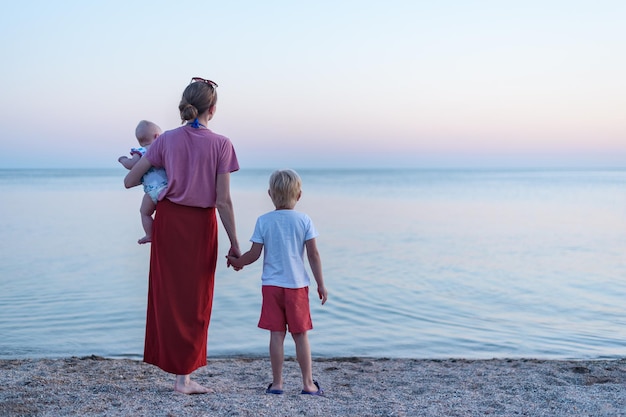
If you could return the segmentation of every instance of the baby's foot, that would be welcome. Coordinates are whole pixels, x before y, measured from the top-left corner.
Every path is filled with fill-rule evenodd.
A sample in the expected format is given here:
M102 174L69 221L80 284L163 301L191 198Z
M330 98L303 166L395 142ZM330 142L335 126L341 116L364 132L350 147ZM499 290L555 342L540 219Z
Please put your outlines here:
M146 235L138 240L138 244L143 244L152 242L151 241L151 236Z
M211 389L203 386L193 381L190 380L186 382L176 382L174 387L175 391L185 394L199 394L211 393L215 392Z

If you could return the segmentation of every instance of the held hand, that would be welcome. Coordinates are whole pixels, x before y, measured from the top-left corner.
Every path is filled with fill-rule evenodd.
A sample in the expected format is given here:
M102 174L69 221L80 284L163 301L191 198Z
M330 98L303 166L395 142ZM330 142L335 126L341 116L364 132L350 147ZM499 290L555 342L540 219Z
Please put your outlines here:
M319 297L320 301L321 299L321 304L324 305L328 298L328 293L325 287L323 286L318 286L317 290Z
M242 267L244 266L237 266L237 258L231 255L227 255L229 256L226 256L227 262L227 267L228 267L232 266L235 271L239 271L244 268Z
M241 256L241 252L239 248L231 246L227 257L227 267L228 267L232 266L235 271L239 271L239 270L243 269L243 266L238 266L234 265L232 261L236 263L236 259L240 257Z

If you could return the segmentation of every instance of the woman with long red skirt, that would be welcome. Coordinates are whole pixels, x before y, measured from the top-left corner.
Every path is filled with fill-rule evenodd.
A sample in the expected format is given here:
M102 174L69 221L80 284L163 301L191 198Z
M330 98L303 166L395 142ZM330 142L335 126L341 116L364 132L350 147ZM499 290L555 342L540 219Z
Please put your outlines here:
M183 93L179 108L183 126L165 132L155 140L147 152L126 176L124 183L127 188L140 185L142 175L152 167L165 168L169 186L159 195L154 223L151 249L144 361L176 375L175 390L187 394L207 393L211 390L190 379L190 373L207 364L207 337L212 307L214 280L217 257L217 231L216 208L230 242L229 254L241 256L237 239L233 207L230 192L230 173L240 169L231 140L206 128L216 110L216 82L194 77Z

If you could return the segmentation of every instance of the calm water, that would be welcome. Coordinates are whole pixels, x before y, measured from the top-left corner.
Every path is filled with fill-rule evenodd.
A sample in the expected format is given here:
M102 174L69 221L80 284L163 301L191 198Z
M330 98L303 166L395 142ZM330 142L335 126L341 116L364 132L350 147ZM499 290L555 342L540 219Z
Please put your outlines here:
M312 290L312 312L315 329L309 334L314 356L369 356L427 358L466 357L614 358L626 356L626 171L459 170L361 171L303 170L304 194L297 208L308 213L315 221L330 299L326 306L319 306ZM123 169L97 171L65 170L18 171L0 170L0 358L90 356L142 358L149 248L135 243L142 234L138 213L141 189L125 190L122 185ZM209 335L209 356L266 355L268 334L256 327L260 306L260 261L237 273L219 263L213 314ZM257 216L273 208L266 193L269 170L250 170L233 174L232 183L239 238L245 251ZM229 246L222 231L220 255L224 256ZM287 341L286 354L293 354L293 343Z

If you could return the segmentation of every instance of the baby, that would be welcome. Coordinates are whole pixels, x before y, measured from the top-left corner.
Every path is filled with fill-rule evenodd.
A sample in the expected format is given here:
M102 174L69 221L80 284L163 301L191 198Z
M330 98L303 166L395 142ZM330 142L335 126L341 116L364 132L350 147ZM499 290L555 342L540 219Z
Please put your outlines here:
M167 186L167 177L164 169L155 167L149 169L142 178L142 182L145 194L140 208L141 220L143 228L146 235L138 240L138 244L144 244L152 241L152 228L153 220L152 216L155 210L159 195ZM142 120L137 126L135 132L140 148L132 148L130 152L131 158L122 155L118 160L123 166L129 170L133 167L146 152L149 147L152 143L162 132L161 128L153 122Z

